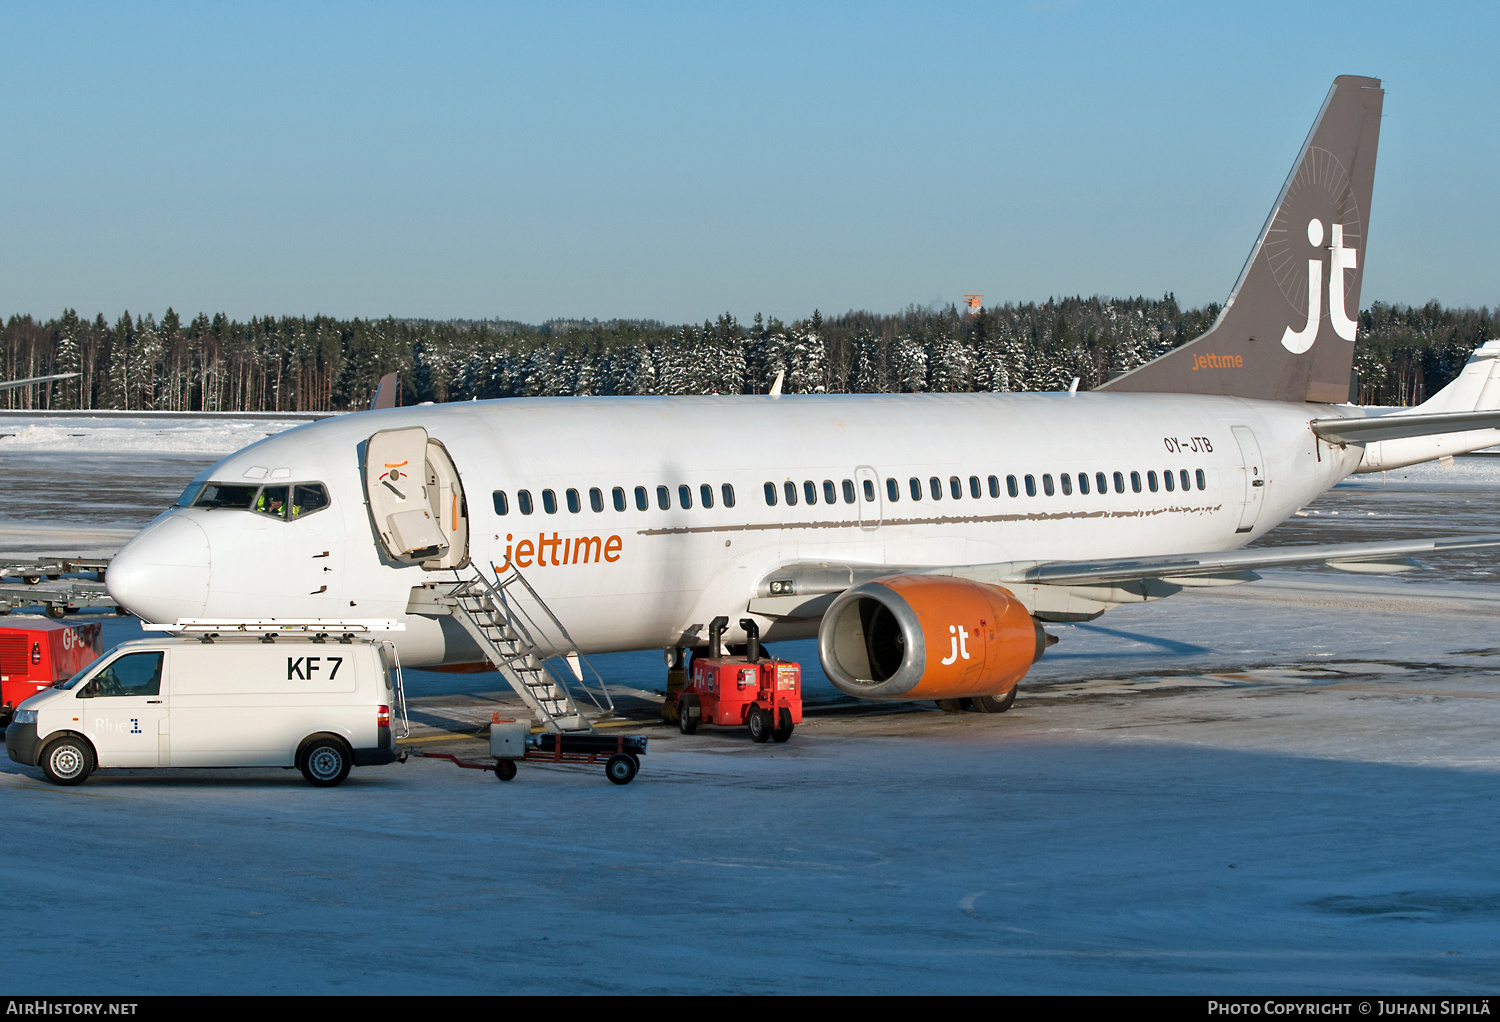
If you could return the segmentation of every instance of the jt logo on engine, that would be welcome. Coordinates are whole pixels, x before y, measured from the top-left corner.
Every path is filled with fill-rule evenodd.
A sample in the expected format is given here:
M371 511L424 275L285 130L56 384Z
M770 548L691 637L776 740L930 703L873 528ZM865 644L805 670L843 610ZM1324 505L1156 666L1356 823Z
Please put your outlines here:
M970 636L963 627L950 625L950 642L951 646L950 655L940 662L944 665L950 665L954 663L961 657L966 660L970 659L966 646L966 639Z
M340 657L325 657L309 656L305 657L287 657L287 680L312 680L321 667L321 662L325 660L332 666L328 676L332 681L336 676L344 658Z

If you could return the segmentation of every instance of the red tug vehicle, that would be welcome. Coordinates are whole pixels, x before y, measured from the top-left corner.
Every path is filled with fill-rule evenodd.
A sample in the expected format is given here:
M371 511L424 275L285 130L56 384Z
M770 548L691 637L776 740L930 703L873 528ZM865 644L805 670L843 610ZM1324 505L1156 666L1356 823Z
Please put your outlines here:
M740 622L747 635L746 656L721 656L720 640L729 618L719 616L710 625L709 657L693 656L690 677L677 703L679 730L684 734L693 735L700 724L748 728L754 742L763 743L767 741L786 742L802 719L800 664L762 655L757 624L749 618Z

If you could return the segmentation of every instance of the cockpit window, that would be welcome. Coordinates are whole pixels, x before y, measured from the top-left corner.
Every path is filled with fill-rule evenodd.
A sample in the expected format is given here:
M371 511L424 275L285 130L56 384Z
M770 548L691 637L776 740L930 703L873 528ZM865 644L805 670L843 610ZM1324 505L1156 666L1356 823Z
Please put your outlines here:
M192 506L210 509L230 508L245 510L249 509L256 499L257 487L251 486L210 483L203 485L202 491L195 499Z
M254 511L284 520L287 516L287 505L289 487L283 486L267 486L262 489L255 502Z
M294 486L291 513L294 519L304 517L328 506L329 498L325 487L321 484L298 484Z
M188 489L200 491L195 496L185 492L176 505L210 509L228 508L253 511L283 520L298 519L330 506L330 499L326 487L320 483L282 484L262 487L215 483L195 483Z
M203 482L194 481L189 484L173 505L175 507L188 507L193 506L194 501L204 486Z

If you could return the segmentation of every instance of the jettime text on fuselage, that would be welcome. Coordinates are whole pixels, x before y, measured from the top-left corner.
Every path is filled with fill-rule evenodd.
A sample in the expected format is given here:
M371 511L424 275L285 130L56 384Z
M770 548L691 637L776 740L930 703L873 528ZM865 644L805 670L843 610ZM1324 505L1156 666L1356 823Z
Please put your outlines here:
M619 535L563 538L555 531L549 539L544 532L539 535L535 544L528 538L513 543L514 534L506 534L505 562L495 566L497 571L508 570L513 563L520 568L558 566L607 562L612 563L620 560L623 542Z

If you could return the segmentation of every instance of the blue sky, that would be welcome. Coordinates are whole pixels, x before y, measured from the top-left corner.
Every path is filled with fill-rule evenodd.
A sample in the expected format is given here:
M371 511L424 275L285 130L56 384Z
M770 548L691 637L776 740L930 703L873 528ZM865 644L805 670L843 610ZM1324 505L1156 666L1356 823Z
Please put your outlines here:
M1500 224L1500 79L1492 72L1500 5L1082 3L956 4L277 4L0 5L0 315L150 311L514 318L616 316L695 321L724 312L792 317L862 308L883 312L982 291L988 303L1070 294L1175 294L1193 305L1225 297L1335 74L1376 75L1387 88L1363 300L1500 304L1493 239Z

